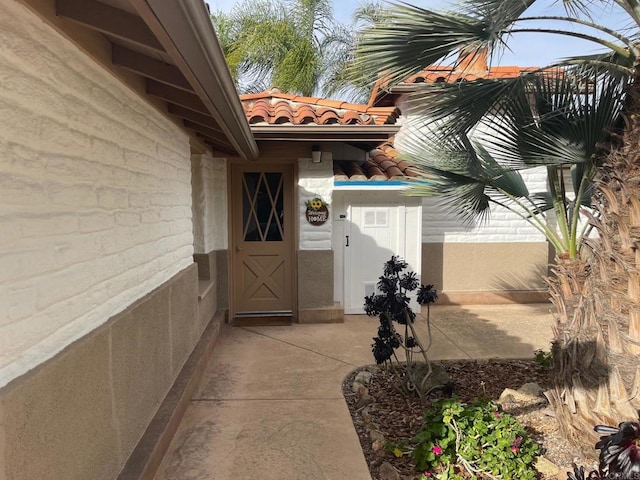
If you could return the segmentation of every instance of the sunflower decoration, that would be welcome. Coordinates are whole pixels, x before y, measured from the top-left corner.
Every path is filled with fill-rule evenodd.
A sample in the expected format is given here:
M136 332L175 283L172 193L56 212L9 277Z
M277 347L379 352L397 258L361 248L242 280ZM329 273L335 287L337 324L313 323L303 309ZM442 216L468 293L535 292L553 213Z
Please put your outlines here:
M309 223L313 225L318 226L322 225L327 222L329 217L328 204L319 197L315 197L305 203L306 207L306 218Z
M319 197L316 197L306 202L307 210L310 210L317 211L323 208L328 206L329 205L325 202Z

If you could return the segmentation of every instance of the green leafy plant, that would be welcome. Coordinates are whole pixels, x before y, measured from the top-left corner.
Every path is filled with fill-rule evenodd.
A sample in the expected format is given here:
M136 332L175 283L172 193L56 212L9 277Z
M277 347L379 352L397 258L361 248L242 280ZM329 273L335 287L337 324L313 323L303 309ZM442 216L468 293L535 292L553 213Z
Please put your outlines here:
M541 349L539 349L534 352L534 361L538 364L544 367L548 368L551 366L552 358L552 354L550 351L546 351Z
M379 292L365 297L364 309L368 316L378 316L380 323L377 336L373 338L372 351L377 364L388 363L399 372L404 393L414 392L422 397L432 389L441 385L432 385L431 378L434 371L426 353L431 346L430 312L429 305L437 300L437 295L432 285L422 285L418 288L419 283L414 272L410 271L404 272L409 265L397 256L393 256L384 265L383 275L379 277L377 287ZM424 345L418 335L416 328L416 315L409 306L410 301L408 293L417 290L417 303L427 306L426 324L428 344ZM405 352L405 362L401 361L395 352L400 348ZM404 334L397 332L394 323L404 327ZM414 356L418 356L424 361L415 361Z
M494 402L486 400L478 400L468 405L454 398L438 400L426 411L422 428L413 440L413 447L411 451L417 470L425 472L422 477L428 478L432 476L440 480L469 477L533 480L537 477L533 465L540 449L527 434L523 426L512 416L500 410Z

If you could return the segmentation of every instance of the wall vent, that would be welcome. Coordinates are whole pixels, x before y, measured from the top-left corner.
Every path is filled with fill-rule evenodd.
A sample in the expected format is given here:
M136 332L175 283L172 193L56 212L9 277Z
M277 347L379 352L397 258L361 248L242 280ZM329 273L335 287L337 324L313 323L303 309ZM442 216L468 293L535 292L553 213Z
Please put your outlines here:
M377 294L379 293L376 286L376 282L364 281L366 282L363 282L364 286L365 296L369 296L373 294Z

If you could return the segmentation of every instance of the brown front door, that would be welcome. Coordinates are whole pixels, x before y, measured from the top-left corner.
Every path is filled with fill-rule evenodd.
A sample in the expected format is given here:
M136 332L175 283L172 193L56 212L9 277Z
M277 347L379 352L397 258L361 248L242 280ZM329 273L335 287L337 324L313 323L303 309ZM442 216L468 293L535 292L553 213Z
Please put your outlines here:
M293 169L291 165L243 165L232 165L232 195L233 311L236 318L256 316L266 316L291 317L293 313L293 252L294 248L293 197Z

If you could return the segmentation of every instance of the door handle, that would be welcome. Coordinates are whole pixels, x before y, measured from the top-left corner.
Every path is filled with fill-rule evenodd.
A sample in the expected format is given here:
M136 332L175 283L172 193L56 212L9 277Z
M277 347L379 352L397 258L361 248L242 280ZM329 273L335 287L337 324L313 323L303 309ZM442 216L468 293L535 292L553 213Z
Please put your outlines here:
M349 247L349 235L346 235L346 245L344 246Z

